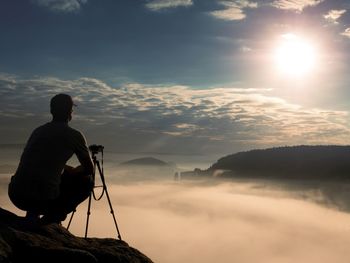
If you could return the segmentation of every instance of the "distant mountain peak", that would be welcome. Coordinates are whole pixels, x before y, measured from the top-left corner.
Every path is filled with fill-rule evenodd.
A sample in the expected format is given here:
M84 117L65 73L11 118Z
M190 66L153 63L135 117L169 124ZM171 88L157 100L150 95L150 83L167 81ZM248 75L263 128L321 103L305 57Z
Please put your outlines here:
M153 157L142 157L144 158L139 158L127 161L120 164L120 165L125 166L170 166L170 164L161 160L157 159Z

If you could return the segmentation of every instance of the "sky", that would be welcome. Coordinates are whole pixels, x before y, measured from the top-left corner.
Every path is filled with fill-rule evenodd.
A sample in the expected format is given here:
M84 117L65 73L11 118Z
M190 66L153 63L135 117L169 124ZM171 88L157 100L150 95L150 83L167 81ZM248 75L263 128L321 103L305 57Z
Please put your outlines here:
M117 153L166 154L189 156L213 156L212 162L224 155L244 150L277 146L304 144L348 144L350 137L349 111L350 29L350 2L343 0L266 0L260 1L238 0L41 0L5 0L0 2L0 122L0 146L23 145L34 128L50 120L49 101L54 94L62 92L72 95L77 104L71 125L85 133L88 143L104 144L106 150Z
M299 144L347 145L350 140L350 74L350 2L346 0L74 0L1 0L0 5L0 141L0 207L24 215L8 200L6 188L11 175L8 170L15 169L23 146L33 129L51 120L49 103L52 96L61 92L71 94L76 104L71 125L84 133L89 144L105 145L106 178L122 236L131 246L140 250L156 262L233 262L348 262L349 224L349 184L309 182L288 182L284 185L258 181L173 181L173 176L144 174L147 180L138 177L130 182L118 174L117 164L132 157L149 156L180 164L182 168L207 168L222 156L244 150ZM90 230L91 236L114 237L114 228L105 199L93 205ZM86 207L85 203L79 207L71 232L79 236L83 235Z

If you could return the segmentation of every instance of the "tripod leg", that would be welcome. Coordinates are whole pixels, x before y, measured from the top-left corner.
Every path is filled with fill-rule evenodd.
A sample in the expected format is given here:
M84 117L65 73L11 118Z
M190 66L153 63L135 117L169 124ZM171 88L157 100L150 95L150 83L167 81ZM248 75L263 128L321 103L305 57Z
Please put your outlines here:
M87 217L86 225L85 234L85 238L87 238L88 229L89 219L91 212L90 214L91 204L92 193L90 193L88 204Z
M66 228L68 230L71 224L74 214L76 211L76 209L74 209L69 220L69 222Z
M119 241L120 240L122 240L118 226L117 221L115 217L115 216L112 205L108 192L107 187L105 181L104 175L99 162L97 162L97 167L101 177L101 180L103 184L103 190L105 191L107 198L110 209L110 212L112 215L117 232Z
M94 194L93 192L94 190L92 189L89 196L88 204L87 217L85 233L85 238L87 238L88 229L89 219L91 212L90 213L91 205L92 195ZM96 165L98 164L98 160L97 162L96 156L93 156L93 162L94 164L92 178L95 185L95 181Z
M117 222L115 216L111 202L109 196L108 191L106 185L105 188L106 194L110 209L110 214L111 212L114 221L114 225L115 224L118 235L119 240L122 240L119 230Z

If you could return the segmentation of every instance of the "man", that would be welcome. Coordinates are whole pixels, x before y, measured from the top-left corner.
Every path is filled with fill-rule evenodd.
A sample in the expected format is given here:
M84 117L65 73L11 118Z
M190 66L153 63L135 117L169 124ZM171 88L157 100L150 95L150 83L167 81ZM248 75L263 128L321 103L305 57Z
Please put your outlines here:
M66 94L58 94L51 99L50 106L50 110L53 117L51 122L45 124L35 129L31 135L25 147L15 174L11 179L8 190L9 197L15 206L22 210L26 211L26 217L30 222L53 223L59 223L65 219L68 213L72 212L76 207L88 197L93 187L92 177L93 169L93 165L84 135L79 131L69 127L68 123L72 118L73 108L74 104L72 98ZM75 168L66 165L67 161L73 156L75 153L81 165Z

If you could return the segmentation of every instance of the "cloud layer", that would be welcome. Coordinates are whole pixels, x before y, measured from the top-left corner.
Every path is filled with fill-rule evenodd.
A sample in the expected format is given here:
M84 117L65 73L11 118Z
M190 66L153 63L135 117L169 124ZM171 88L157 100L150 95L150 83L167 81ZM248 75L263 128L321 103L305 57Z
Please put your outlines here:
M331 10L325 15L324 16L325 19L330 22L336 24L338 24L338 21L337 21L342 15L346 13L346 9L342 9L340 10Z
M333 262L344 263L348 262L349 225L350 215L333 208L339 207L349 211L349 184L342 182L293 181L253 180L194 180L170 181L160 174L158 179L154 179L151 174L144 174L145 178L153 178L153 180L123 181L114 163L107 163L105 171L107 185L112 204L122 238L130 245L140 250L156 262L172 263L179 262L197 262L205 263L220 262L224 263L237 262L288 263L295 262L324 263ZM117 233L106 197L106 195L98 202L92 200L88 237L117 238ZM84 236L87 210L87 200L78 207L69 230L77 236ZM20 215L25 214L13 206L6 195L7 187L11 174L0 174L0 198L2 207ZM329 208L316 204L318 203L327 204ZM67 226L70 216L62 226ZM99 189L96 189L96 196L100 195Z
M296 197L291 193L272 187L268 182L225 183L214 185L181 181L177 183L139 183L128 185L109 185L109 191L122 238L132 246L140 250L156 262L172 263L179 262L199 262L203 263L222 262L242 262L281 263L298 262L321 263L336 262L343 263L348 262L348 249L347 245L350 241L348 223L350 218L348 214L325 208ZM92 203L88 236L107 237L115 238L117 233L105 196L100 201ZM87 208L85 203L77 208L70 231L79 236L84 236ZM12 206L3 200L6 208L14 211Z
M211 15L217 18L227 20L241 20L245 18L246 14L244 13L244 9L249 8L257 8L258 6L257 2L244 1L238 0L232 0L230 1L220 1L220 4L224 6L225 8L221 10L211 11Z
M135 83L113 88L98 79L84 78L69 81L51 78L21 79L15 76L3 75L0 78L0 102L2 106L0 118L4 124L0 130L4 143L8 143L10 138L25 128L27 133L34 126L49 118L49 100L56 93L63 92L71 94L78 105L72 124L88 131L92 140L101 140L121 150L133 150L173 152L209 152L214 151L219 152L250 147L263 147L275 145L306 144L342 144L349 141L348 112L305 108L287 102L279 98L269 96L269 90L229 88L194 89L184 86L149 86ZM25 138L20 137L11 139L15 142L23 142Z
M298 12L302 12L304 8L311 6L315 6L319 4L325 0L276 0L272 2L272 6L273 6L280 9L297 11Z
M81 7L83 4L87 3L87 0L35 0L34 2L41 6L45 7L53 11L64 12L71 12L78 11Z
M191 0L150 0L146 5L147 8L153 11L159 11L164 9L168 9L180 7L187 7L193 5L193 1Z

